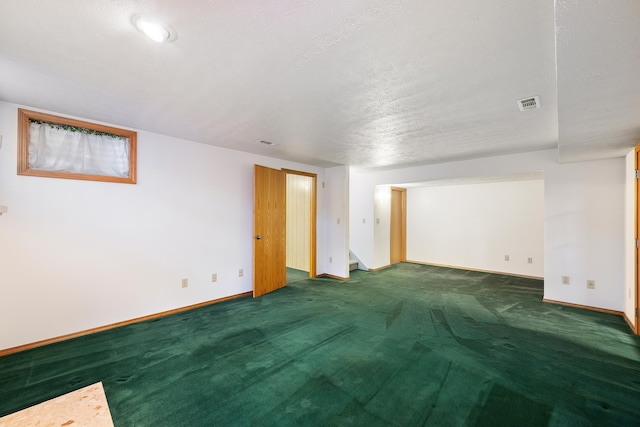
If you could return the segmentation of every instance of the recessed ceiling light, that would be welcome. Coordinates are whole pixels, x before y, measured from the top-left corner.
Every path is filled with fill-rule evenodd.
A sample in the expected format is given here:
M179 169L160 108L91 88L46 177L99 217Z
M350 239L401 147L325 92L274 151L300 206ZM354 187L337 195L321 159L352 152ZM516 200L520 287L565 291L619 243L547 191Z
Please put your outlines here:
M177 39L177 33L168 25L159 20L152 17L140 14L135 14L131 20L134 26L142 33L154 41L160 43L167 42L171 42Z

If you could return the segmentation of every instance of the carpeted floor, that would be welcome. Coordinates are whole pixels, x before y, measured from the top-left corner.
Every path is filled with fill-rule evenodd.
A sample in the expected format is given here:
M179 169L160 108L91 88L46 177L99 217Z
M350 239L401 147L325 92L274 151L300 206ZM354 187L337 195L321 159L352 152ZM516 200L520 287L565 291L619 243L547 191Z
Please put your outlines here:
M309 277L309 272L307 271L300 270L287 267L286 270L286 283L289 284L302 280L308 279Z
M354 271L349 283L323 279L299 279L283 289L258 299L244 298L88 336L0 358L0 416L102 380L116 426L318 425L541 426L640 426L640 341L617 316L542 303L542 281L412 264L401 264L376 272Z

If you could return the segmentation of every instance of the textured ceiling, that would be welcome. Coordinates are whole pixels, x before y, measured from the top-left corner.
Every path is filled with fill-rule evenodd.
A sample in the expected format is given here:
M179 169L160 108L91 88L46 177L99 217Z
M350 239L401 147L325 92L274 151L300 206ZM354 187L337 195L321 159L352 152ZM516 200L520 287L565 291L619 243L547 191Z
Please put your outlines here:
M595 1L485 0L481 2L443 0L389 1L368 0L272 1L67 0L54 2L31 0L4 0L0 2L0 100L243 151L324 166L347 164L365 170L442 162L560 147L561 161L620 156L638 143L640 52L639 26L640 2L636 0ZM179 33L176 42L158 45L142 36L131 24L131 16L139 13L153 15L169 23ZM541 109L519 112L516 100L536 95L540 97ZM595 89L599 105L586 106L589 96ZM267 140L279 144L270 148L256 141Z
M560 161L578 161L626 155L632 147L640 144L640 0L609 0L597 1L557 0L556 5L557 49L558 113L560 142L559 155Z

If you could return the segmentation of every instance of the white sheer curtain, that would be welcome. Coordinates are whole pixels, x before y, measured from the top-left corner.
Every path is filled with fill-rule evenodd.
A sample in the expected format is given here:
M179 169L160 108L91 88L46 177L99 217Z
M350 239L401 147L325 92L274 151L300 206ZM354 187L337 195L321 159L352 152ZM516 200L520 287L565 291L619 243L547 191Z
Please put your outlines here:
M30 169L118 177L129 177L129 139L124 137L90 134L79 131L60 129L44 123L30 122L29 155L29 165Z

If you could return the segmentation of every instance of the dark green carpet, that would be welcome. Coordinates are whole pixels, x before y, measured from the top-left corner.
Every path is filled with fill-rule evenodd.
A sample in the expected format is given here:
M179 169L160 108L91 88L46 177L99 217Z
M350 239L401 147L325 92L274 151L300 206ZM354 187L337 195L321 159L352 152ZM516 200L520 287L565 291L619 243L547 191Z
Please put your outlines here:
M632 336L623 320L616 316L542 303L542 281L412 264L402 264L377 272L354 271L350 282L304 279L257 300L244 298L84 337L0 358L0 416L102 380L116 426L312 425L547 426L640 426L640 339Z
M302 280L309 279L309 272L307 271L300 270L287 267L286 270L286 283L289 284Z

